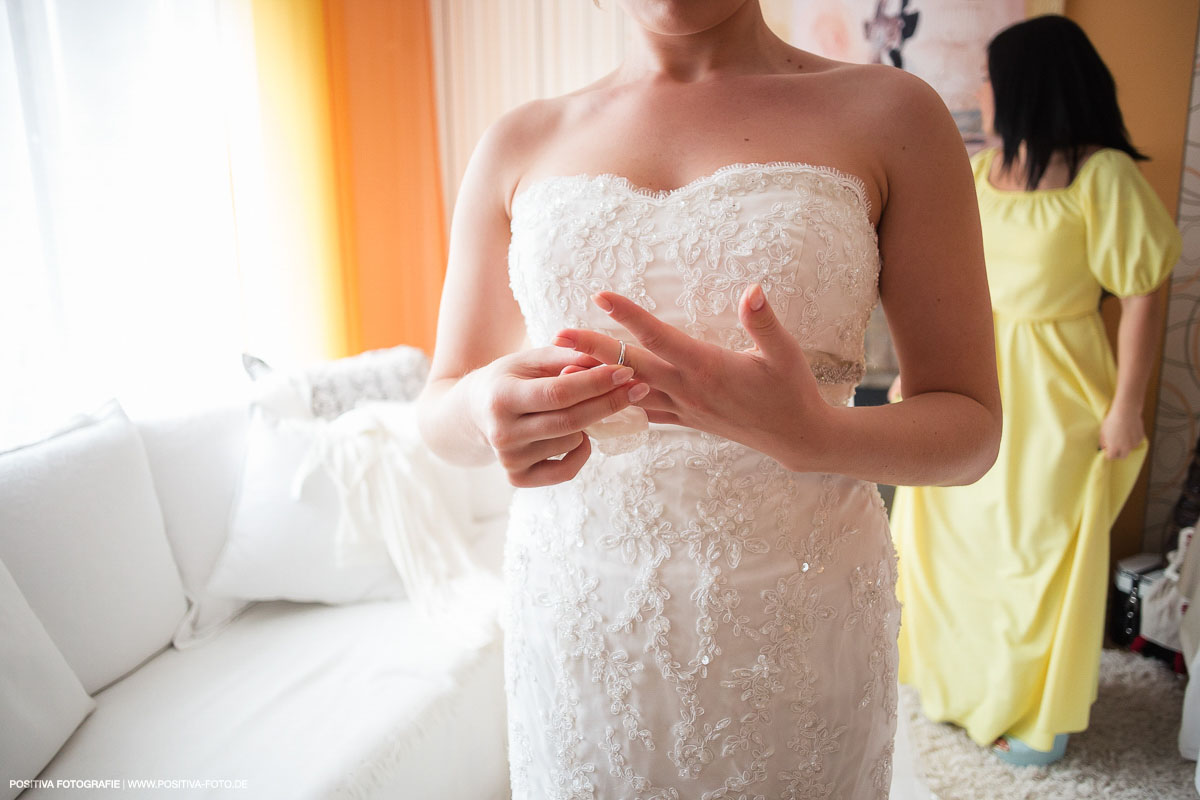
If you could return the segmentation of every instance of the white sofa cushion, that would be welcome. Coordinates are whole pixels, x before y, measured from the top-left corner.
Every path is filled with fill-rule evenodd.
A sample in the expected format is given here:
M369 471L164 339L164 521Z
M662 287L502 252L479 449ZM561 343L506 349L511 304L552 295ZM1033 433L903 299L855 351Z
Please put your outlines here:
M40 442L0 455L0 558L7 566L31 607L89 694L108 685L169 644L172 634L186 609L186 599L164 530L163 519L139 432L113 400L83 423Z
M203 647L167 651L97 697L99 707L41 775L45 779L116 775L127 778L245 781L239 785L213 785L181 794L187 796L304 800L308 798L437 798L441 800L491 800L506 797L505 707L500 639L493 622L495 601L480 602L477 635L465 642L460 628L442 628L419 617L408 602L384 602L334 606L264 603L254 606ZM157 798L179 793L127 785L120 798ZM33 789L22 800L46 800L55 794Z
M308 463L317 433L315 420L277 420L260 408L254 408L249 429L245 465L225 545L214 569L207 589L210 595L257 600L282 599L305 602L341 603L403 597L404 591L382 539L366 543L353 561L339 559L336 538L342 506L334 483L318 465L299 482L296 475Z
M412 403L370 402L330 420L299 417L280 418L277 397L271 409L256 405L252 414L245 465L226 543L206 590L210 595L257 600L287 600L338 604L365 600L411 597L434 603L435 585L472 571L465 546L472 543L472 500L478 485L493 482L498 469L466 470L443 463L421 442Z
M163 513L166 530L190 605L187 613L176 630L173 641L177 647L193 646L216 633L246 606L246 601L208 595L205 591L214 567L224 545L233 502L243 467L249 418L245 396L222 405L171 416L138 421Z
M285 371L274 370L264 361L251 355L243 354L243 364L254 382L253 403L281 419L319 419L332 420L362 404L382 401L403 402L416 400L428 376L429 364L427 356L417 348L402 345L390 348L368 351L354 356L320 362L301 370ZM494 463L483 467L460 468L458 485L463 487L462 499L475 521L485 521L507 514L514 490L500 466Z
M0 562L0 721L0 799L9 800L21 792L10 782L34 779L93 708L94 704L28 604L4 564Z
M262 360L250 355L242 355L247 373L254 379L257 402L279 417L333 419L361 404L382 401L415 401L423 388L429 372L429 360L422 350L401 344L391 348L367 351L354 356L320 362L301 370L287 372L274 370ZM463 498L475 521L484 521L506 514L512 499L513 489L500 466L493 464L488 466L460 469L460 484L466 488Z

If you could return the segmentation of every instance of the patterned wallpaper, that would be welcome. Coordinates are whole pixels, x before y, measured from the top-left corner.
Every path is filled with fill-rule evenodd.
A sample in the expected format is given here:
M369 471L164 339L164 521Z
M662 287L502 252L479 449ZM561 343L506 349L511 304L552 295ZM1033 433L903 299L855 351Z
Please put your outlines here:
M1161 377L1151 461L1143 547L1148 551L1159 551L1174 506L1180 495L1200 432L1200 80L1200 47L1199 43L1194 68L1178 220L1183 239L1183 253L1170 281L1170 285Z

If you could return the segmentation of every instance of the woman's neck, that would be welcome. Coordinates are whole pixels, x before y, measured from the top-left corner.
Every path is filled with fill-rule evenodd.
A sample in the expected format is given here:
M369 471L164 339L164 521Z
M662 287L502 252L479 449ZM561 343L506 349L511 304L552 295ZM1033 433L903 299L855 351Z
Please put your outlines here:
M748 0L727 17L702 30L676 33L670 31L671 24L687 24L680 20L663 20L659 31L634 17L633 48L620 69L628 80L644 79L681 83L692 83L728 75L750 74L776 71L787 47L766 25L757 0Z

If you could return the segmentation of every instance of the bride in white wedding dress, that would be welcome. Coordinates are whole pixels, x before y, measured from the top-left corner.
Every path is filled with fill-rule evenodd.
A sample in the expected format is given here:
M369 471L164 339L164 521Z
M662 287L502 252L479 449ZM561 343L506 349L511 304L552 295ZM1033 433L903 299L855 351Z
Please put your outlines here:
M421 401L422 429L434 451L460 464L499 459L517 490L506 544L504 616L512 788L514 800L682 800L888 797L897 706L895 565L886 516L874 483L951 484L973 482L993 463L1000 433L990 313L971 174L953 121L930 88L893 67L842 65L789 47L766 29L756 0L621 0L638 29L634 54L615 74L570 96L524 105L493 126L477 149L459 195L431 378ZM907 399L886 408L852 408L847 405L864 370L863 337L870 310L882 299L901 365Z

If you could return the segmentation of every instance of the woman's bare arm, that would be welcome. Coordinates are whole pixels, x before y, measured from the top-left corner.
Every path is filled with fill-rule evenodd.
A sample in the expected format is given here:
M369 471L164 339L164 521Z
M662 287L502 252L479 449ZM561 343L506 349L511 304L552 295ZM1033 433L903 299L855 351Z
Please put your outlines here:
M1117 367L1117 385L1112 403L1101 426L1099 444L1109 459L1124 458L1145 439L1143 415L1144 399L1158 348L1164 319L1164 312L1156 293L1120 298L1121 312L1118 328Z
M509 114L484 135L465 174L453 218L448 266L439 315L437 341L429 381L418 402L421 433L432 449L449 462L478 465L498 458L516 486L552 484L573 477L590 455L590 443L581 429L627 406L636 387L629 370L606 366L570 350L552 347L521 350L526 333L521 314L509 287L507 256L510 234L509 206L530 142L537 140L533 130L546 123L538 103ZM570 367L596 367L573 372Z
M933 89L899 72L895 77L908 85L888 111L894 123L886 128L886 198L879 228L882 263L880 293L903 378L904 400L887 406L834 410L839 419L826 446L842 454L827 453L825 460L838 464L838 471L880 482L903 485L956 485L974 482L990 468L997 455L1001 431L1001 411L996 368L994 334L976 197L970 167L956 126Z
M471 158L460 187L452 219L448 263L439 311L436 344L428 382L419 402L422 433L433 450L449 461L471 464L487 463L495 458L494 453L469 412L470 386L462 381L474 371L520 348L525 335L524 324L508 286L507 249L509 240L508 195L517 179L504 167L517 131L511 121L502 121L485 133Z

